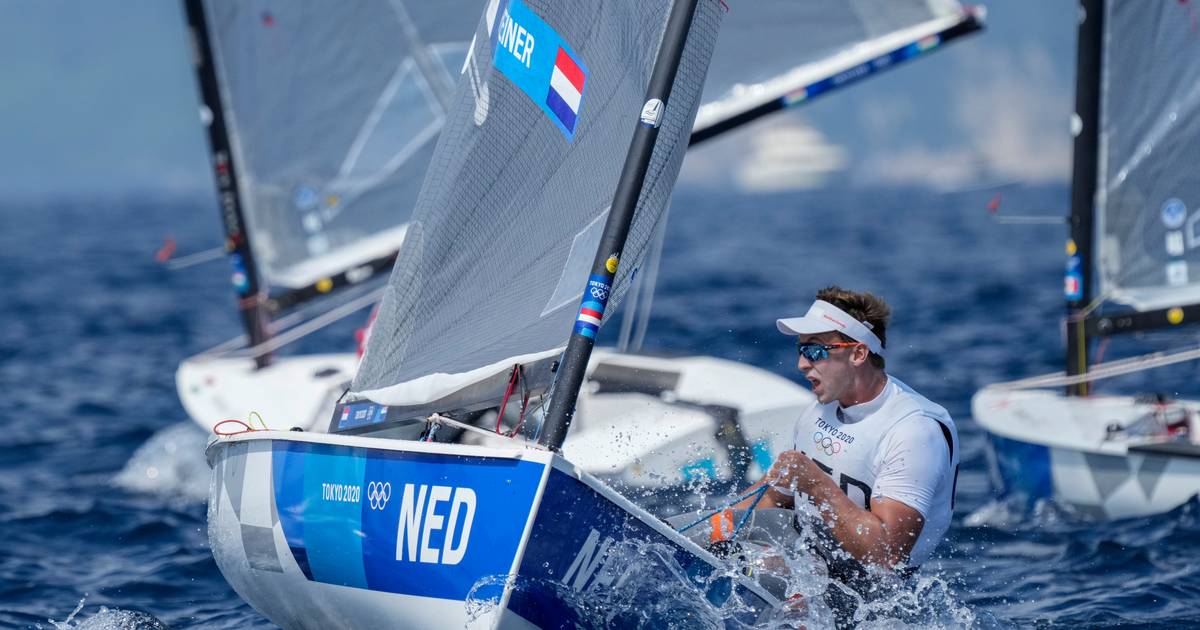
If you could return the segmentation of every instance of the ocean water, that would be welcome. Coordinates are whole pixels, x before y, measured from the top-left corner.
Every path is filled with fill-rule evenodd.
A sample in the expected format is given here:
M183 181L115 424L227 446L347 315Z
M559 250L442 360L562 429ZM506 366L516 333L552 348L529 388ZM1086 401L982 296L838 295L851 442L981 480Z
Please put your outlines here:
M774 318L803 311L818 288L831 283L878 292L895 310L889 334L889 371L948 408L959 423L964 452L954 524L916 599L957 612L951 620L915 605L915 626L961 622L984 627L1177 627L1200 623L1200 506L1195 502L1162 516L1100 524L1086 523L1050 503L1026 509L993 500L984 455L984 435L970 419L970 397L983 384L1058 370L1061 360L1061 278L1066 225L998 225L984 208L995 191L944 193L904 189L741 195L684 189L675 196L647 348L658 352L703 353L744 361L796 378L793 346L774 331ZM207 437L189 425L174 392L174 370L179 361L239 333L225 261L173 272L155 263L152 255L170 233L182 254L218 246L217 212L206 200L134 199L0 204L5 229L0 231L0 390L6 398L0 431L0 627L154 627L271 627L226 584L208 551L204 507L209 472L201 454ZM1003 190L1002 213L1063 213L1069 196L1065 187ZM359 321L345 321L297 344L291 351L347 351ZM1153 385L1169 392L1193 393L1197 368L1189 366L1154 376ZM1113 343L1112 356L1178 340L1150 336Z

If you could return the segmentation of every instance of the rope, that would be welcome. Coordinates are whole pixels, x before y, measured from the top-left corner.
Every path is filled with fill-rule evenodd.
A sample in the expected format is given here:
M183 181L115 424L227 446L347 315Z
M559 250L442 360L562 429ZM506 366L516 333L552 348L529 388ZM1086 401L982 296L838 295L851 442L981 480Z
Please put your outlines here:
M768 484L764 484L758 488L750 491L734 499L725 505L717 509L707 513L703 516L695 521L678 529L678 533L682 533L708 520L712 517L719 514L740 502L753 496L755 499L734 528L729 539L731 540L735 539L742 528L746 523L764 494L769 488Z
M528 408L529 399L531 394L527 389L525 380L520 377L519 382L521 386L522 394L522 404L517 425L506 436L511 438L515 436L523 426L525 421Z
M503 417L509 399L513 391L520 376L520 364L513 367L511 376L502 400L498 409L495 428L495 433L501 435L506 435L501 429Z
M256 417L257 417L264 430L269 430L269 428L263 419L260 413L256 411L251 411L248 417L248 421L251 421ZM249 422L247 423L249 426Z
M239 419L227 419L215 424L212 430L215 435L223 437L258 431L258 429L256 429ZM242 430L228 431L224 431L220 430L220 426L230 423L242 426Z

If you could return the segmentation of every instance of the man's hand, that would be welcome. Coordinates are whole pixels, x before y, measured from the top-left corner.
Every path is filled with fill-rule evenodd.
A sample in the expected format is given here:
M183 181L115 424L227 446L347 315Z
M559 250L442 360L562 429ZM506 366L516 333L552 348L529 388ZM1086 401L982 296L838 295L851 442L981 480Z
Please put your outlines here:
M787 488L793 488L798 491L810 494L815 486L828 476L813 460L803 453L795 450L790 450L782 452L770 470L765 477L766 482L774 487Z
M918 511L901 502L880 497L872 499L870 509L861 508L852 502L832 478L822 470L815 461L800 451L790 450L782 453L764 479L765 483L778 488L792 488L809 496L809 500L820 509L822 518L843 547L853 556L862 562L890 568L907 559L924 525L924 519Z

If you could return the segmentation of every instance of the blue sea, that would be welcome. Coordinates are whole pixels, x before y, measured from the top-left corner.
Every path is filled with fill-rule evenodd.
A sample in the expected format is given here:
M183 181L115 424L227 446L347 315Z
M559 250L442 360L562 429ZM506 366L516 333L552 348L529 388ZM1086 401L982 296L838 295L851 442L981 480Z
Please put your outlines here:
M994 499L984 455L985 435L970 419L970 396L985 384L1058 370L1062 362L1061 297L1065 225L998 224L985 209L996 190L943 193L908 188L753 195L682 189L673 205L647 348L660 353L704 353L750 363L796 379L793 346L775 332L774 318L803 311L817 289L829 284L874 291L892 303L889 371L948 408L959 422L964 459L954 525L928 571L942 583L960 619L979 627L1179 627L1200 624L1200 506L1195 501L1162 516L1100 524L1083 522L1053 505L1017 506ZM221 575L208 550L204 505L209 475L202 453L207 437L191 427L175 394L174 371L182 359L240 333L224 260L173 272L154 261L154 254L169 234L184 254L219 246L217 209L207 196L195 199L141 198L0 204L5 227L0 233L0 390L5 398L0 436L0 627L152 627L249 628L272 625L236 596ZM1067 188L1004 188L1001 213L1063 215L1068 203ZM349 351L359 317L297 343L292 352ZM1198 371L1190 366L1153 377L1156 388L1193 395ZM1112 343L1116 355L1171 342L1152 335Z

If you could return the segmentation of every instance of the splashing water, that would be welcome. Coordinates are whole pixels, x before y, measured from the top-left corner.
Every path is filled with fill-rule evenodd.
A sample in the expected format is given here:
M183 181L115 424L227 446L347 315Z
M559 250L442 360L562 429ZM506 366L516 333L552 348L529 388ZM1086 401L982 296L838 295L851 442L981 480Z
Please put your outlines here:
M207 501L210 472L203 453L209 437L196 425L189 421L175 424L158 431L136 450L119 473L112 479L115 486L134 492L155 495L180 504L191 504Z
M165 630L169 628L161 621L149 614L137 611L114 609L101 606L95 614L77 621L76 618L84 608L86 597L83 597L73 611L61 622L51 619L47 620L55 630Z
M959 628L980 625L974 613L955 598L948 583L940 576L929 572L904 582L881 570L877 576L879 586L864 595L850 590L828 577L823 563L802 536L759 532L754 541L744 540L733 547L724 570L697 579L677 562L670 546L630 539L613 544L598 576L581 591L555 580L490 575L476 583L466 599L472 622L494 615L504 589L511 590L510 602L517 598L555 602L556 615L581 628L639 628L748 627L737 619L751 610L732 590L733 581L750 577L786 602L754 626L769 629L835 627L835 613L825 597L828 590L837 589L858 606L852 623L867 628L921 627ZM705 534L693 529L692 539L705 544Z
M748 627L736 622L735 617L751 610L736 593L731 593L731 579L737 577L734 567L705 577L691 577L675 559L674 550L668 545L637 540L625 540L615 544L610 548L600 572L588 586L578 590L560 581L519 576L514 579L502 575L483 578L474 585L467 597L467 609L472 623L496 612L502 589L511 589L510 598L529 597L541 603L553 602L555 617L569 620L578 628L653 628ZM717 605L700 596L701 592L720 593L721 604Z

